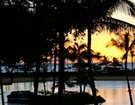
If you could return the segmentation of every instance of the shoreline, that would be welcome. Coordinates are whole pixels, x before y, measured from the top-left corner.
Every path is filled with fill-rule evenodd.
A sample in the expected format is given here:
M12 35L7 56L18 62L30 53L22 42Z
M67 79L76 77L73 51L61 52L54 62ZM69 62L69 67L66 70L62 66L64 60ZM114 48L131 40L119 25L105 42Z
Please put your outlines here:
M121 76L115 75L117 76L113 76L107 75L109 76L94 76L94 79L98 81L103 81L101 80L108 81L112 81L110 80L115 81L125 81L126 80L126 76ZM128 79L131 81L135 81L135 76L128 76Z
M2 80L4 84L2 85L11 85L13 83L30 82L34 82L34 78L30 77L21 77L11 78L7 77L9 78L2 78ZM126 81L126 77L124 76L94 76L94 81ZM135 76L130 76L128 77L129 81L135 81ZM47 78L46 81L53 81L53 78L49 77L51 78ZM39 82L43 82L44 78L39 78ZM71 81L75 79L76 78L71 77L69 78ZM56 82L58 79L59 78L56 78Z
M22 82L34 82L35 74L32 75L28 74L4 74L6 75L1 75L1 77L3 85L9 85L13 83ZM102 74L100 75L95 75L94 78L95 81L126 81L126 76L122 74L123 75L112 75ZM39 78L39 82L48 81L53 81L53 79L54 75L40 75ZM71 81L75 81L77 79L77 75L72 75L74 74L70 75L68 74L64 76L68 76L68 80ZM128 79L131 81L135 81L135 75L131 74L133 75L128 75ZM58 75L55 75L56 81L58 81Z

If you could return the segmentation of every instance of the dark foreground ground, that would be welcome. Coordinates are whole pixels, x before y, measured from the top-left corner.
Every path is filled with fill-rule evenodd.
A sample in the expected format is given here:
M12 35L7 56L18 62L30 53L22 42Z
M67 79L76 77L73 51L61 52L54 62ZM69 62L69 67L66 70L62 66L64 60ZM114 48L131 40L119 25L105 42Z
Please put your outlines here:
M27 103L29 105L29 104L32 105L40 105L38 104L42 105L40 104L45 105L45 104L48 105L80 105L93 104L94 102L94 97L89 94L86 92L81 93L75 92L69 93L71 92L62 95L58 95L58 94L46 96L42 95L33 95L35 94L29 91L15 91L13 92L9 95L8 96L8 103L13 103L11 104L15 103L17 104L18 102L18 104L22 103L26 104ZM98 103L104 103L105 101L105 99L100 96L97 96L96 98Z

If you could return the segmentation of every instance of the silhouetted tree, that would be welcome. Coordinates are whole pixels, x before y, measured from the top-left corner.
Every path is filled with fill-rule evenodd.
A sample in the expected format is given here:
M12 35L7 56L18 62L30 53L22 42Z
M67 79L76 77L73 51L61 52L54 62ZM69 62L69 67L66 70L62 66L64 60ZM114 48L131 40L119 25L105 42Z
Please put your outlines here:
M125 51L125 47L126 43L124 36L125 37L124 35L117 35L117 38L116 39L112 38L111 40L107 45L107 47L111 46L115 46L119 49L123 51ZM128 55L131 56L131 61L132 71L133 69L133 64L134 50L135 42L134 35L129 34L128 38L129 36L129 42L128 46L129 44L128 49ZM122 57L125 59L126 58L125 55L126 57L126 52L125 52Z
M97 105L95 85L93 75L91 64L91 35L93 31L94 24L93 20L97 19L104 16L110 16L117 6L126 3L133 7L133 9L132 8L130 9L132 14L134 14L133 10L134 10L135 7L134 7L133 3L128 0L112 0L110 1L106 0L102 1L98 0L86 0L82 1L76 0L69 1L61 0L51 0L47 1L39 0L18 0L20 1L12 0L5 0L5 2L1 2L2 4L7 5L12 5L16 4L17 11L23 4L23 7L28 6L27 10L29 10L28 12L32 13L32 18L28 18L28 21L27 21L20 23L22 21L17 19L24 18L24 13L22 16L22 11L20 15L17 15L21 18L12 18L15 15L9 16L8 15L10 14L6 14L5 17L11 17L12 21L5 19L8 23L13 24L17 27L16 28L12 28L14 27L7 25L3 25L6 23L4 22L2 23L3 29L5 29L6 29L6 31L4 30L3 33L7 33L3 36L5 36L5 40L11 43L10 47L8 46L1 47L2 49L7 48L9 47L8 51L4 50L6 53L1 54L5 59L5 54L7 56L7 52L11 51L15 51L17 52L8 53L9 56L7 57L6 58L10 59L11 63L12 63L14 57L14 62L17 62L16 61L20 55L24 55L29 58L30 58L37 63L37 69L36 71L37 73L35 81L35 93L37 93L39 68L40 62L40 58L43 51L45 51L44 47L42 47L46 44L42 44L42 42L46 42L49 37L48 33L53 33L53 36L58 36L59 40L59 49L60 67L59 72L60 70L59 85L59 95L62 96L64 87L64 80L63 82L64 74L64 39L65 33L74 28L81 30L88 29L88 52L90 52L88 56L89 70L90 78L90 84L94 98L95 102L95 105ZM10 35L8 34L15 35L15 37L12 36L10 40L7 40L5 35ZM17 43L20 43L20 45L16 46L16 38L20 39ZM7 30L5 26L9 26L7 32ZM17 36L19 35L21 31L21 37ZM19 21L14 24L14 20L15 21ZM23 28L27 26L31 26L27 28ZM17 31L13 31L14 29L19 30ZM24 29L23 32L19 29ZM23 26L22 28L16 26ZM8 12L3 12L4 14ZM24 20L26 19L22 19L20 20ZM25 43L24 45L24 41L25 39ZM1 42L2 46L3 42ZM28 16L30 15L25 15ZM24 25L19 25L22 24ZM31 39L32 36L32 41Z
M130 102L131 100L131 105L133 104L132 99L131 91L130 87L129 78L128 80L128 75L127 64L128 54L129 50L130 50L132 49L128 49L131 47L129 44L129 41L131 37L130 35L129 37L129 33L125 33L124 35L117 39L120 39L118 40L111 39L111 44L114 45L123 50L125 50L124 59L125 57L125 71L127 83L129 92ZM134 40L133 43L130 45L134 44ZM130 46L130 47L129 47L129 46Z
M73 61L77 60L77 64L78 66L77 67L78 71L80 74L78 78L80 83L80 92L82 92L82 86L81 79L82 77L81 76L82 72L81 74L81 69L80 65L85 62L83 57L82 56L83 52L86 51L87 46L84 44L79 45L79 44L75 42L72 48L70 45L67 49L69 50L69 53L68 58L72 61Z

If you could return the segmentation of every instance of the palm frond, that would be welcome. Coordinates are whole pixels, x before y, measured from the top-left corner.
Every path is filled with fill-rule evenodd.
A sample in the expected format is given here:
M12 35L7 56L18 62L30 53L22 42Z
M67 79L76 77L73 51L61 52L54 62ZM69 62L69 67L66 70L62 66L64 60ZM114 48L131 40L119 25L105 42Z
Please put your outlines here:
M74 47L70 46L67 48L69 51L70 52L76 52L78 50L73 46Z
M127 30L134 32L135 32L135 26L134 25L121 20L110 17L102 17L98 19L94 19L94 21L93 19L94 25L93 31L99 31L99 32L103 30L107 27L107 28L111 33L111 31L119 33L117 32L125 30L129 31ZM98 29L100 26L100 30Z
M87 45L85 44L81 44L79 47L80 50L88 48L87 47Z
M129 47L129 49L133 49L135 46L135 38Z
M133 17L134 15L135 17L135 3L132 2L128 0L123 0L129 7L129 11Z

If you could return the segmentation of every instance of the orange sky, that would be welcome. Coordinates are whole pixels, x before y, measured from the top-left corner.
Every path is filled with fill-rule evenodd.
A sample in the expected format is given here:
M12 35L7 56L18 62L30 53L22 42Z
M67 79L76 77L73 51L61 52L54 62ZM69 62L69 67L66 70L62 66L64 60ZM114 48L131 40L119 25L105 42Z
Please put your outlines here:
M93 35L92 38L92 49L95 51L102 52L100 53L110 57L115 57L119 58L123 56L122 55L125 53L123 52L114 46L112 47L107 48L105 47L107 42L112 38L109 36L114 36L114 34L110 34L110 32L106 31L102 32L100 35L96 36L98 35ZM130 9L128 8L124 7L126 6L121 7L123 6L119 6L117 10L112 14L112 17L118 19L129 23L135 25L135 17L131 16L131 15L128 10ZM128 60L130 63L130 57L127 58L129 58ZM135 3L135 1L131 0L132 1Z
M106 48L107 42L112 38L110 37L115 35L114 34L109 32L109 31L104 30L103 32L97 35L97 34L92 35L92 43L91 41L92 45L92 50L96 51L94 52L99 52L103 55L105 55L111 58L111 57L115 57L120 59L124 53L125 52L123 52L114 46ZM128 9L120 7L117 8L119 9L115 11L112 15L113 18L116 18L129 23L135 25L135 17L131 16L128 12ZM87 35L86 35L84 39L85 40L78 41L83 43L85 43L83 42L87 43ZM71 40L71 41L70 45L72 43L73 45L73 39L72 35L69 35ZM129 60L127 61L130 61L130 57ZM87 30L86 33L87 34Z
M114 35L109 33L110 32L104 31L100 34L98 35L92 35L92 50L96 51L94 52L99 52L103 55L105 55L109 57L116 57L117 58L122 56L123 52L114 46L106 48L108 47L106 47L107 43L111 40L111 36Z
M104 31L103 32L97 35L98 34L93 34L92 37L92 41L91 42L92 46L92 50L96 52L100 52L102 56L103 55L104 55L110 58L113 57L120 58L123 54L123 52L115 47L116 46L109 47L107 48L106 46L109 41L110 41L112 35L113 36L115 35L113 34L108 33L110 32ZM87 34L84 38L84 40L79 40L79 43L86 43L87 45ZM73 40L74 42L72 35L70 35L70 39L73 45ZM71 46L71 43L70 44Z
M108 32L110 31L105 31L105 30L101 33L97 34L93 34L92 37L92 42L91 40L92 47L91 47L93 51L98 52L100 52L102 56L103 55L104 55L110 58L114 57L118 58L123 57L121 56L125 53L123 52L114 46L111 46L107 48L106 46L107 44L111 39L111 38L115 36L115 34ZM82 44L86 43L87 45L87 31L85 31L86 34L84 38L83 37L83 41L80 37L80 40L77 41L81 44ZM69 45L73 45L74 43L74 39L72 35L73 34L69 35L70 39L70 42L66 43L67 47Z
M105 30L100 33L98 33L92 34L92 38L91 43L92 44L91 49L95 52L100 52L100 53L103 57L104 55L109 58L110 58L114 57L119 59L121 62L121 59L122 55L126 52L124 51L123 51L114 46L106 47L108 42L110 42L111 38L116 38L116 35L113 33L108 32L110 31ZM82 44L86 43L87 45L87 31L85 31L86 34L83 39L80 38L76 41L81 44ZM66 46L69 46L70 44L70 46L74 44L74 39L72 34L70 35L69 33L69 36L70 42L66 43ZM127 58L129 58L128 60L130 63L130 57Z

